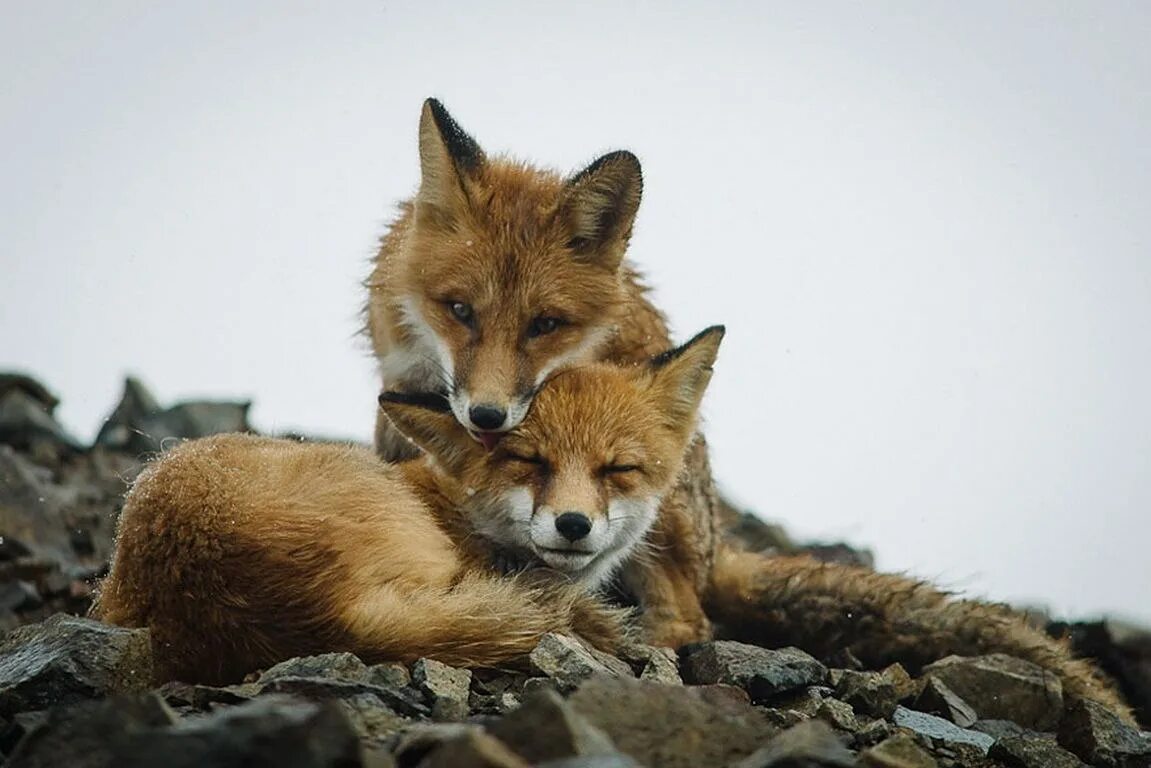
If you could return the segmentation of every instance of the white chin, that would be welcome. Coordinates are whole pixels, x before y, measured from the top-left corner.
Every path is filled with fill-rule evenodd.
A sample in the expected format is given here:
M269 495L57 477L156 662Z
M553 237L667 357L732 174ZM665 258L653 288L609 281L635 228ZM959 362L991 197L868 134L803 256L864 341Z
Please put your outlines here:
M545 550L538 550L537 555L546 565L558 571L567 572L575 572L581 570L591 563L595 557L595 553L573 551Z

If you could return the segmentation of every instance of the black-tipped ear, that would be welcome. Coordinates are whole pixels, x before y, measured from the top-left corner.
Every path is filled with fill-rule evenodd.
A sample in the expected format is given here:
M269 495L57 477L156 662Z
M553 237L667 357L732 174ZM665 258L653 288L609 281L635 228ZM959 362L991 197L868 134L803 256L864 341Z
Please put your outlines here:
M659 406L666 416L669 424L674 426L693 425L701 401L712 374L712 368L725 332L724 326L716 325L705 329L683 345L666 351L652 358L648 367L652 381L652 389L660 401Z
M445 396L435 393L411 393L384 392L379 397L379 405L394 426L409 440L439 463L451 474L458 474L468 462L474 460L482 454L480 446L455 419Z
M421 167L421 184L417 199L418 207L426 208L425 217L448 225L467 203L467 177L479 171L485 163L485 155L476 141L459 126L438 100L429 98L425 101L421 115L419 131L419 148Z
M568 246L577 256L598 259L611 269L618 267L631 234L634 221L642 196L642 174L639 160L630 152L618 151L604 155L568 180L561 206L561 215L565 218L570 234Z

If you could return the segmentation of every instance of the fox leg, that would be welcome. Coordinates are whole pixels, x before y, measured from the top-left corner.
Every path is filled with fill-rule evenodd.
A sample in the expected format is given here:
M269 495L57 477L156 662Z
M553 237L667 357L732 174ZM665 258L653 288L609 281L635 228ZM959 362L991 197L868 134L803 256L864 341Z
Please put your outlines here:
M574 634L603 651L616 652L626 640L625 612L610 608L571 585L529 586L516 579L500 579L471 574L449 587L402 588L389 584L357 598L340 618L351 650L371 662L390 660L410 661L425 656L456 666L469 667L520 666L545 632Z
M624 569L623 578L625 585L638 601L642 609L641 617L642 637L645 643L655 646L677 648L686 644L710 639L712 635L711 624L704 611L693 579L671 558L653 558L644 553L634 557Z
M897 661L914 670L948 655L978 655L1000 652L1026 660L1058 674L1066 691L1092 699L1129 718L1131 713L1117 692L1106 682L1089 662L1073 658L1065 642L1055 640L1027 624L1018 614L1004 606L954 598L928 584L902 576L876 573L865 568L822 563L807 557L770 557L727 549L719 552L707 601L710 615L724 626L725 635L764 645L796 645L820 657L845 648L870 667L880 667Z

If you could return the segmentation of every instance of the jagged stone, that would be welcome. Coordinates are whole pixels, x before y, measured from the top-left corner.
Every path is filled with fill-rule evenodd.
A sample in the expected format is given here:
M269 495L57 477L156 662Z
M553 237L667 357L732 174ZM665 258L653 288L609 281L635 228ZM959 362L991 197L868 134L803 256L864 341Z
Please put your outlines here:
M857 711L874 717L889 718L900 700L900 690L891 674L885 673L844 670L835 688L836 697L849 704Z
M533 670L553 680L559 690L569 690L595 674L630 676L634 675L627 663L594 652L576 639L566 635L550 633L544 635L528 657Z
M779 731L764 713L717 686L702 689L672 686L625 678L595 677L582 684L569 700L575 710L607 734L619 749L644 765L657 765L663 768L697 768L701 766L723 766L749 755Z
M150 685L153 673L151 644L147 630L112 627L86 619L58 614L41 623L16 628L0 642L0 714L4 715L111 694L144 690Z
M732 766L732 768L790 768L794 766L837 768L850 768L856 764L854 755L844 745L827 724L817 720L812 720L794 726L782 732L768 744Z
M1058 677L1033 664L1001 653L977 657L948 657L923 668L924 676L941 680L973 708L980 718L1013 720L1023 726L1035 730L1053 730L1062 716L1063 702L1062 686Z
M1085 699L1075 697L1070 699L1058 731L1058 744L1092 765L1122 768L1151 768L1151 732L1140 732L1120 719L1117 715L1098 703Z
M828 688L820 686L811 686L772 698L772 704L774 709L794 712L803 715L805 719L814 717L827 698L832 696L834 692Z
M683 653L681 673L685 682L695 684L722 683L739 686L748 692L753 701L765 701L773 697L805 686L820 685L827 681L827 668L812 657L795 647L773 650L731 641L715 641L687 647Z
M989 756L1010 768L1086 768L1086 765L1073 754L1057 745L1052 739L1034 735L1018 735L998 739L989 749Z
M444 742L419 763L419 768L530 768L530 764L519 756L496 738L482 731L472 730Z
M930 678L916 699L914 709L940 715L963 728L969 728L979 719L974 709L939 678Z
M455 668L431 659L424 658L417 661L412 667L412 683L423 693L432 713L434 719L443 721L460 720L468 716L468 705L472 674L470 670Z
M247 415L251 405L250 401L228 402L197 401L180 403L166 410L138 379L130 377L125 380L123 398L105 421L96 438L95 445L137 454L161 451L171 439L190 439L226 432L246 432L251 430Z
M682 685L683 681L679 671L678 659L674 651L670 649L645 646L644 658L640 661L638 678L671 685Z
M83 451L84 445L59 424L52 415L57 400L37 383L28 379L35 391L14 383L13 374L0 374L0 444L6 444L22 451L29 451L39 455L47 452L53 459L62 453Z
M421 695L407 688L395 688L370 684L320 678L286 677L278 677L265 683L253 684L261 695L270 693L291 695L316 701L343 700L362 695L373 695L384 705L399 714L414 717L426 717L431 714Z
M993 737L981 732L962 728L947 720L936 716L899 706L894 712L891 719L896 726L906 728L919 734L935 743L948 743L969 744L979 748L984 755L994 741Z
M390 662L370 666L367 682L386 687L402 688L411 684L411 674L405 665L397 662Z
M851 705L847 703L834 698L825 698L820 705L815 716L824 722L836 728L850 732L856 731L859 726L859 722Z
M55 707L42 715L36 727L30 729L14 750L7 765L26 768L101 768L119 766L122 758L128 757L142 735L156 729L167 727L176 722L175 715L156 693L128 695Z
M293 658L283 661L265 670L258 678L258 683L267 683L278 678L289 678L310 677L353 682L372 682L372 675L368 667L354 654L343 652Z
M588 756L580 756L547 761L537 764L534 768L645 768L627 754L617 753L610 755Z
M897 733L874 746L860 753L860 764L874 768L938 768L938 763L935 758L914 741L911 737L903 733Z
M514 750L517 754L533 763L573 756L610 755L616 752L615 746L607 734L590 722L554 691L542 691L526 698L520 708L490 726L491 733Z

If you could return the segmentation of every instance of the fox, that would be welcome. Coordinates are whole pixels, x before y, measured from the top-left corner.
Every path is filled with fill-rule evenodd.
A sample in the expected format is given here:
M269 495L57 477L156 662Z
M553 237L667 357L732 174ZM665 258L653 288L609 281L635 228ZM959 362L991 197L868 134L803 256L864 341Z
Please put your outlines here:
M351 651L368 662L413 661L423 656L464 667L516 666L548 631L570 634L611 653L633 641L627 610L602 599L599 592L652 528L662 498L678 480L724 329L715 327L641 365L624 367L598 363L557 371L535 397L530 413L489 452L458 424L446 398L436 393L384 392L378 402L391 423L424 451L418 459L390 464L366 447L230 434L187 441L148 464L128 493L117 526L115 549L108 574L100 585L91 615L113 625L149 628L157 657L156 679L221 684L288 658L330 651ZM507 574L500 555L520 563L529 557L543 567Z
M382 391L444 393L458 423L485 448L492 449L504 434L520 425L543 383L555 370L594 361L637 366L673 346L665 316L651 302L645 277L625 258L644 188L639 158L627 150L608 152L570 176L485 152L434 97L423 102L418 129L420 184L414 197L399 204L399 214L383 237L365 285L364 330L378 364ZM705 589L714 546L730 510L714 484L706 439L697 432L677 486L664 496L662 515L668 535L650 545L671 549L674 556L653 564L641 560L628 569L629 590L642 598L650 637L669 647L709 638L712 629L701 605L690 598ZM409 460L420 453L382 411L377 411L374 443L381 456L390 461Z

